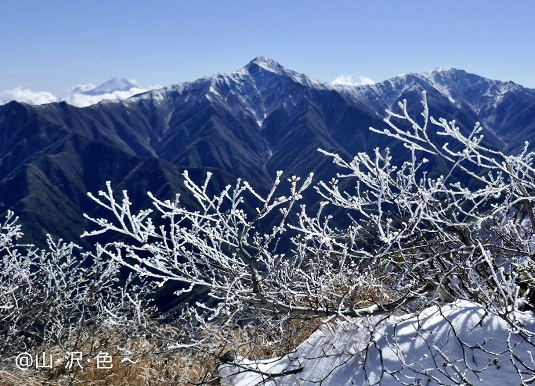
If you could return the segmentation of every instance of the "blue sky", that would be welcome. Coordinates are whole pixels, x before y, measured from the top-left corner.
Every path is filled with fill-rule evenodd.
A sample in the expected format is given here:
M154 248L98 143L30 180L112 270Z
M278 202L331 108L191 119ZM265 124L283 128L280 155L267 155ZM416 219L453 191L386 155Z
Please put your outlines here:
M0 51L2 59L0 66L0 91L22 87L36 91L48 91L58 96L66 95L74 85L91 83L99 84L115 76L135 79L140 86L166 85L193 80L206 75L237 70L259 55L270 57L286 67L328 83L341 75L362 76L381 81L403 73L428 71L441 66L460 68L493 79L510 80L535 89L535 0L521 0L508 2L493 0L478 1L388 0L360 1L268 0L188 1L154 0L134 1L112 0L99 1L55 0L0 0Z

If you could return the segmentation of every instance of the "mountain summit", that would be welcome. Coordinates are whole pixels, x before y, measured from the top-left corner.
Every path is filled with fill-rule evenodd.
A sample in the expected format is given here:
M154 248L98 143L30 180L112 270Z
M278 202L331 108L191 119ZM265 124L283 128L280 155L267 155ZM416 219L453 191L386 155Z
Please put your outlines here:
M321 82L311 78L303 74L286 68L277 62L269 58L258 56L246 65L243 69L253 77L256 78L263 73L267 72L273 75L284 76L289 78L293 81L307 87L325 89L326 83Z
M100 85L90 90L83 92L84 95L96 96L100 95L109 94L119 91L128 91L134 88L138 88L137 85L123 78L119 77L114 77L116 78L111 79Z
M250 62L244 67L247 71L252 72L257 71L257 68L261 68L267 71L280 75L284 74L288 71L282 65L275 61L271 59L262 56L258 56Z

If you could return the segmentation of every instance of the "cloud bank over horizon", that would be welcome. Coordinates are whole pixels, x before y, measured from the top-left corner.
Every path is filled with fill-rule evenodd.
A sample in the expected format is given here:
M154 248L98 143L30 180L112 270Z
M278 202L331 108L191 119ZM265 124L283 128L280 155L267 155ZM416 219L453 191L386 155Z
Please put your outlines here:
M57 102L58 98L49 92L43 91L33 91L25 87L19 86L12 90L8 90L0 91L0 106L14 100L24 103L35 105L45 104L50 103Z
M95 85L90 83L77 85L72 88L68 96L61 98L56 96L49 92L43 91L34 91L24 87L19 86L12 90L8 90L0 91L0 105L6 104L12 101L15 101L32 105L39 105L64 101L69 104L78 107L86 107L100 102L104 100L121 100L126 99L134 95L156 88L161 86L156 86L148 88L134 87L126 91L114 91L109 93L105 93L97 95L88 95L83 93L95 89Z
M74 106L79 107L86 107L100 102L104 100L121 100L126 99L132 96L149 90L146 89L135 87L127 91L115 91L111 93L107 93L98 95L88 95L81 92L73 92L67 97L62 100ZM73 90L75 89L81 86L76 86Z
M354 85L352 86L371 85L376 83L370 78L365 76L357 76L357 80L353 80L352 75L345 74L341 74L343 75L340 75L331 82L331 84L336 85Z

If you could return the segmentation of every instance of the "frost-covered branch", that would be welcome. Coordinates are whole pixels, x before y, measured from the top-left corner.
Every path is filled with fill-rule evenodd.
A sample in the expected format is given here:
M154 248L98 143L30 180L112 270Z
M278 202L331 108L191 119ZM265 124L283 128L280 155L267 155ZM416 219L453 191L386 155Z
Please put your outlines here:
M439 310L446 304L477 304L485 313L497 317L515 332L515 337L531 346L533 331L523 327L518 313L535 311L535 210L535 180L534 155L527 146L517 155L508 155L485 146L479 123L467 133L452 121L433 118L424 93L421 118L415 119L409 112L405 101L399 104L399 112L387 111L386 130L373 130L397 140L405 148L375 149L371 154L359 153L351 161L320 149L342 170L330 182L320 181L313 187L322 200L313 210L303 203L303 196L312 183L312 175L302 181L295 176L282 183L280 171L268 195L258 194L247 182L238 180L236 184L214 193L208 175L202 183L196 183L184 172L184 186L196 204L186 208L178 195L172 200L162 200L149 193L153 208L133 213L127 193L116 199L111 186L92 198L112 215L111 220L86 217L98 227L85 237L112 231L122 236L121 240L98 247L98 252L144 276L154 279L161 284L171 281L182 284L180 294L202 289L203 297L183 310L179 320L189 328L175 343L175 347L198 348L217 356L230 349L240 351L252 338L238 339L233 334L244 326L257 325L256 334L273 346L281 342L282 333L295 318L307 320L370 320L368 354L378 349L381 338L371 328L401 315L416 316L423 310ZM432 363L445 362L445 370L437 373L426 367L420 372L436 383L453 381L466 382L486 369L466 366L451 357L442 347L424 339ZM470 344L451 325L461 353L477 350L493 355L486 342ZM418 362L411 362L395 346L395 340L388 343L388 349L395 352L404 367L414 369ZM401 370L384 369L383 373L396 378ZM436 164L445 165L445 169L433 168ZM378 360L384 361L382 348Z
M77 245L48 237L48 247L42 249L19 243L18 238L23 234L12 213L8 212L5 223L0 229L0 341L0 370L14 368L16 355L24 353L35 356L44 353L54 356L56 360L63 360L69 352L112 351L115 342L128 347L136 338L133 333L144 330L149 331L151 307L148 302L153 291L149 285L132 277L120 279L119 272L120 266L100 253L83 252ZM65 376L75 385L76 374L62 373L65 363L52 365L41 372L49 379ZM140 356L141 350L135 350L135 355Z

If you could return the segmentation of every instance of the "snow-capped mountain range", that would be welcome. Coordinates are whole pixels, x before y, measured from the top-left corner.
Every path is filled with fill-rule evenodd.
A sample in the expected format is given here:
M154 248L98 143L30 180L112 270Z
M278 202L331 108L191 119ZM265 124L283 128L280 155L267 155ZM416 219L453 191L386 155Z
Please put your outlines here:
M245 104L260 124L267 113L276 107L269 102L277 100L272 98L264 104L266 97L283 96L284 81L299 84L305 87L318 90L333 90L356 103L364 103L381 115L385 109L394 105L400 94L415 90L430 89L446 98L460 108L469 108L478 114L487 115L499 106L508 92L522 93L531 98L535 94L535 90L526 88L509 81L505 82L488 79L453 68L441 68L422 74L405 74L379 83L359 85L326 83L311 78L295 71L287 69L272 59L261 57L257 57L241 69L235 72L214 75L197 80L149 91L138 86L133 82L120 77L115 77L98 86L92 84L76 86L68 97L60 99L49 93L33 93L29 90L18 89L7 92L0 93L0 104L13 100L34 104L41 104L59 101L64 101L78 107L84 107L106 100L123 100L138 94L144 93L143 98L157 98L168 92L176 92L181 93L201 88L209 84L210 98L227 98L232 94ZM280 79L274 83L273 75Z
M77 90L78 97L85 98L88 107L78 108L66 101L35 106L13 101L0 106L0 201L5 203L4 210L14 210L28 229L25 233L31 242L39 242L46 232L76 241L86 225L80 213L95 210L85 193L99 191L109 179L116 188L130 190L133 201L146 202L145 192L149 190L160 197L182 191L181 172L186 168L199 178L208 170L214 171L214 184L222 186L242 177L261 190L270 186L277 170L284 170L287 175L314 172L317 179L329 180L337 172L330 160L316 151L321 148L348 158L359 152L390 146L395 156L402 156L404 149L388 138L370 131L369 127L384 128L385 108L395 109L398 101L407 99L409 107L417 117L421 109L422 91L426 91L431 115L456 120L463 130L470 130L477 121L483 123L486 144L508 152L515 152L528 140L535 144L535 91L510 82L491 80L456 69L439 69L423 74L407 74L379 83L359 86L323 83L289 69L268 58L257 57L239 70L143 92L118 78L101 86ZM130 92L132 97L93 104L93 98Z
M235 110L245 107L260 125L266 117L281 104L288 110L296 99L288 91L287 85L297 84L309 89L321 91L335 91L344 98L356 104L364 105L382 117L385 110L395 106L401 95L413 92L420 93L424 90L438 98L446 99L453 105L460 109L467 109L479 117L483 124L493 124L496 109L514 110L507 98L513 94L530 99L535 97L535 89L527 88L509 81L492 80L452 68L441 68L422 74L405 74L379 83L362 85L336 84L321 82L307 76L285 68L273 60L263 57L257 57L243 68L235 72L220 74L147 92L134 98L138 100L146 98L163 101L168 93L176 93L180 95L187 95L205 91L208 99L224 101Z

